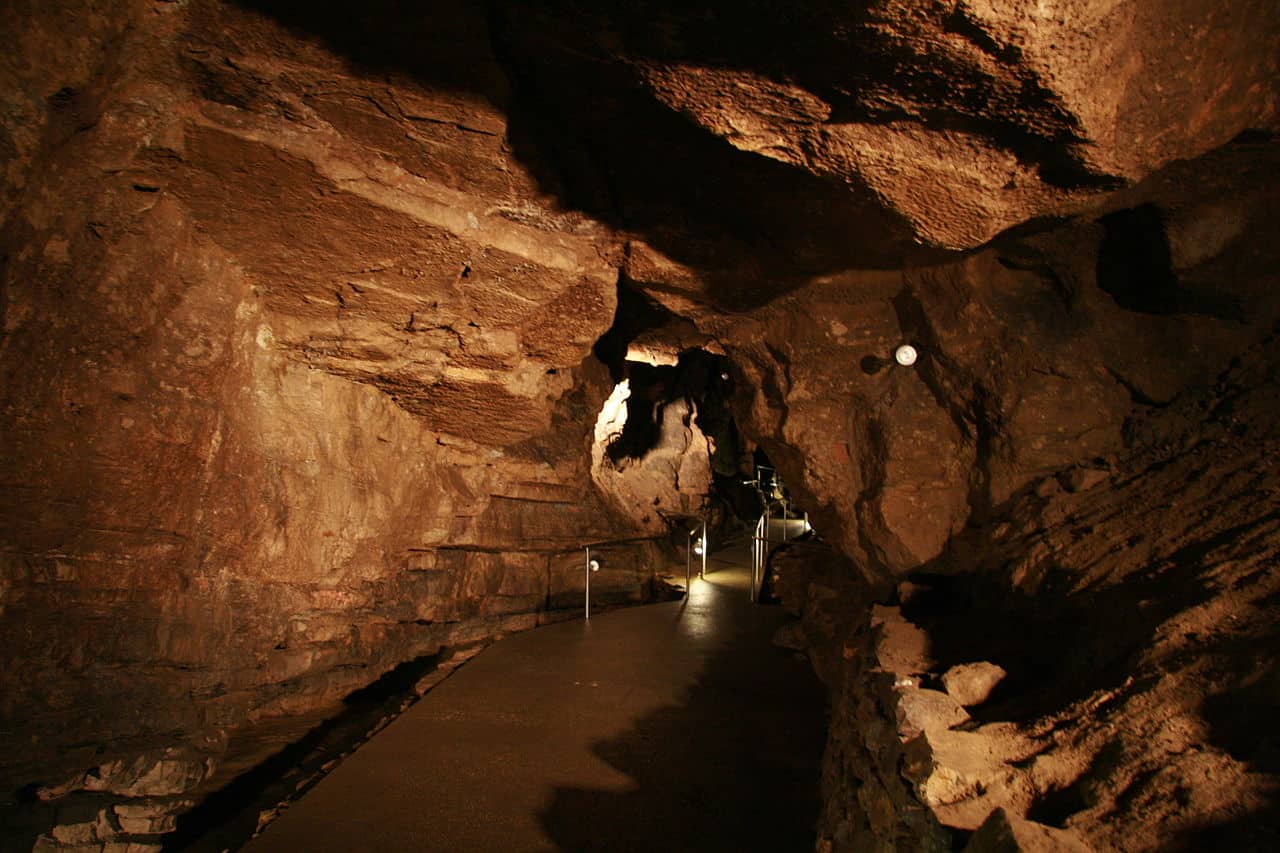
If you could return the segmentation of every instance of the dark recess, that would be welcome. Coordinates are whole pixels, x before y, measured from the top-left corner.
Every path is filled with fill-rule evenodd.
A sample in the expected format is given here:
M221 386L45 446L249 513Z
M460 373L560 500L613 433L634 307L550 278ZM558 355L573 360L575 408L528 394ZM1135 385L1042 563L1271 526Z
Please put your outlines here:
M421 656L396 666L368 685L344 697L342 710L205 798L195 808L179 817L176 830L164 837L163 850L211 853L237 849L247 843L255 832L260 812L301 797L332 768L324 766L343 758L416 701L415 683L438 666L446 653Z
M1172 267L1171 251L1162 214L1155 205L1147 204L1103 216L1099 221L1106 231L1099 248L1096 271L1098 287L1110 295L1120 307L1136 312L1157 315L1202 314L1242 323L1248 320L1239 301L1230 295L1188 287L1181 284Z

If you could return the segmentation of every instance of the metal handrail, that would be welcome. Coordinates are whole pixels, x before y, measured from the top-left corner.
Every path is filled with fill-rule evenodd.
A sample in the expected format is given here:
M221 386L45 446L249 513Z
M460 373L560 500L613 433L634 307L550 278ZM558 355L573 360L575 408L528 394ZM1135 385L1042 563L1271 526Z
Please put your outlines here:
M590 620L590 580L592 572L599 570L600 564L598 560L593 560L591 556L591 549L609 545L625 544L646 541L654 541L661 537L643 536L641 537L628 537L594 541L583 545L586 555L584 573L585 571L584 594L584 620Z
M626 544L635 542L650 541L657 541L663 539L663 536L632 536L634 537L618 538L594 541L582 544L578 547L589 547L594 548L606 545Z
M701 560L699 579L705 579L709 541L707 533L707 520L705 514L677 512L673 513L660 512L661 517L665 520L692 519L700 523L689 531L686 540L686 575L685 598L689 597L691 589L691 569L694 537L697 533L702 543Z
M764 564L767 556L770 539L769 540L770 504L766 502L763 511L757 524L755 534L752 538L753 542L752 570L749 594L749 600L754 604L758 599L758 589L763 576Z
M694 534L700 532L699 536L704 546L700 556L703 563L698 572L699 578L707 578L707 553L710 549L710 544L707 539L707 515L696 515L691 512L664 512L663 519L696 519L700 524L689 532L689 537L685 541L685 599L689 598L692 578L692 552L694 552ZM619 539L601 539L582 545L586 552L586 562L583 568L585 581L582 585L582 617L587 620L591 619L591 572L600 570L600 560L591 560L591 549L635 542L656 542L667 537L627 537Z

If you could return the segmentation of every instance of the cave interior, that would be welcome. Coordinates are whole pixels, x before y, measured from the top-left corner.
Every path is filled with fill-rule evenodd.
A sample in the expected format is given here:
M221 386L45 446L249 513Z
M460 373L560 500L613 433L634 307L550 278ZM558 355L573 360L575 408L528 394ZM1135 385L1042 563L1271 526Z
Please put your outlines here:
M1067 0L1034 4L869 0L859 4L735 2L362 2L358 8L280 0L58 0L0 5L0 326L0 845L6 850L144 851L237 848L307 783L495 640L583 616L582 546L601 542L590 594L602 613L680 597L691 526L706 520L712 546L748 539L763 509L781 495L806 532L768 552L767 601L788 614L777 653L803 656L826 693L815 851L1280 850L1280 636L1274 614L1280 600L1280 7L1271 0Z

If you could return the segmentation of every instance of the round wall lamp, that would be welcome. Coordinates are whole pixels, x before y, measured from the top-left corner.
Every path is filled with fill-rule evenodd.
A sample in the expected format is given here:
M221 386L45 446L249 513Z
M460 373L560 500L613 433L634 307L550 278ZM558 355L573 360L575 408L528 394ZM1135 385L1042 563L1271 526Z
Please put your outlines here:
M911 344L902 344L894 351L894 358L897 363L902 366L910 366L917 362L918 356L917 350Z

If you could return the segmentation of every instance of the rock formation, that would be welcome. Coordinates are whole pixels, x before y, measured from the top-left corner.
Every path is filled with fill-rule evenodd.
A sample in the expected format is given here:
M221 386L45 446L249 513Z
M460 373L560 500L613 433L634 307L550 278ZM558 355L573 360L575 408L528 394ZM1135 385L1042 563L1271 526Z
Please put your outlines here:
M384 0L336 13L288 0L104 0L4 4L0 92L0 743L5 849L153 849L181 813L227 781L252 734L271 721L314 719L396 666L571 614L580 606L582 544L616 541L593 592L614 603L645 600L662 563L663 516L698 509L719 435L692 396L659 406L655 443L612 458L604 407L626 372L625 351L677 372L691 350L722 356L736 435L768 452L829 546L789 551L780 589L834 698L819 849L977 849L1153 849L1274 843L1275 592L1277 367L1280 171L1280 7L1269 1L870 2L853 9L818 3L439 3L415 10ZM902 342L921 353L911 368L891 361Z

